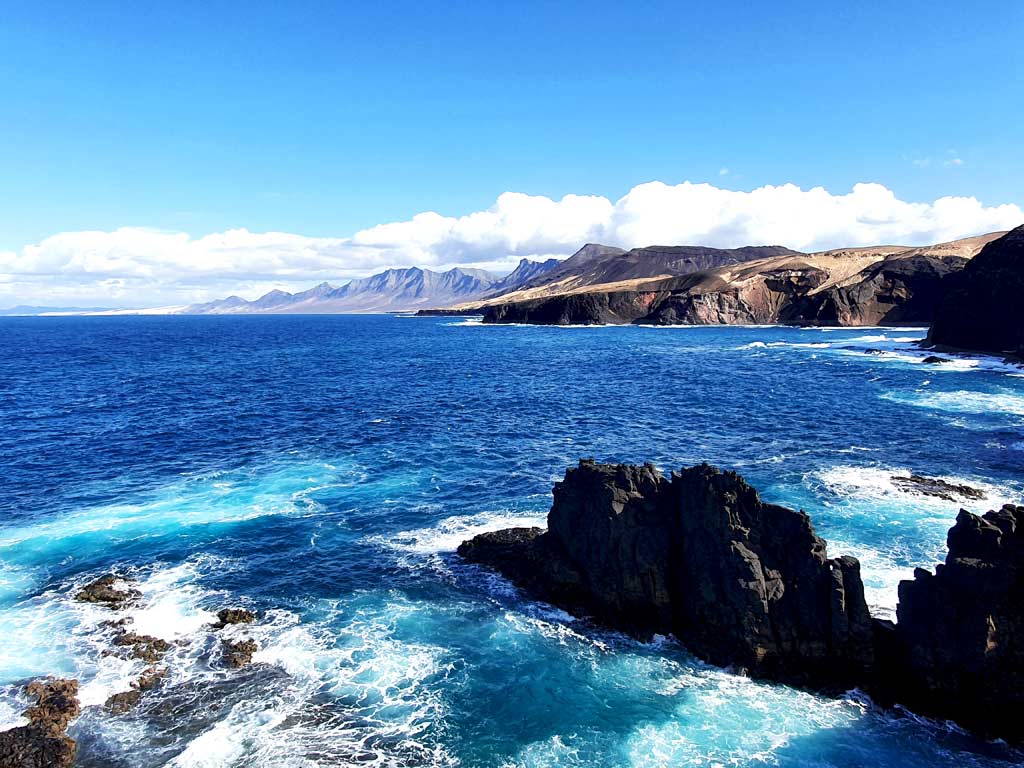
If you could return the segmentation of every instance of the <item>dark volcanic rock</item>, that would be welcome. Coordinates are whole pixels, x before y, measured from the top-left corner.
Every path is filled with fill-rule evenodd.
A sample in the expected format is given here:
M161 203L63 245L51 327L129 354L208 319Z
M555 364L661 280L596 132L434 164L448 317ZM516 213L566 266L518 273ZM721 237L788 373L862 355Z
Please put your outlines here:
M809 296L781 314L781 322L793 322L808 325L841 326L926 324L931 321L936 307L943 295L949 278L963 270L968 261L960 256L916 255L884 260L862 271L855 283L835 287Z
M240 668L250 663L254 654L258 651L258 645L254 640L248 639L234 640L222 640L222 652L224 661L227 666L233 668Z
M900 583L897 624L869 618L858 561L850 557L829 559L806 514L765 502L740 476L701 464L663 477L653 466L609 465L583 460L556 485L547 530L523 528L480 534L457 549L463 558L492 567L539 598L634 633L671 632L699 656L717 664L742 666L755 675L825 689L861 686L882 704L900 703L922 713L952 719L985 735L1024 741L1024 551L1024 506L1006 506L981 518L962 510L948 537L948 557L933 573L917 568L914 580ZM892 480L905 489L946 498L984 498L980 490L914 474Z
M828 559L824 540L816 536L806 514L762 502L755 491L737 475L704 465L682 470L667 479L652 466L606 465L583 460L555 486L548 532L524 528L479 536L459 547L460 556L489 565L542 598L634 633L672 632L698 655L720 665L740 665L758 676L819 685L845 685L861 676L872 662L872 630L856 559Z
M130 649L130 656L149 662L159 661L171 646L167 641L153 636L145 635L139 635L133 632L121 632L115 636L113 641L114 645Z
M236 624L253 622L256 618L254 613L246 609L238 608L224 608L219 611L217 615L218 619L212 626L215 630L224 628L226 626Z
M941 479L912 474L908 477L900 476L892 476L891 481L895 487L902 491L940 498L948 501L975 500L983 500L987 498L986 494L982 491L967 485L950 483Z
M897 692L900 699L925 712L952 718L984 733L1022 740L1024 717L1024 507L1009 505L980 517L962 510L947 537L948 552L945 564L937 566L935 574L917 568L914 580L900 582L897 631L902 655L893 666L900 665L905 671Z
M1024 314L1019 305L1024 292L1024 225L987 244L947 286L947 291L937 308L928 340L932 345L1024 357Z
M922 362L925 364L941 364L949 362L952 362L950 358L946 358L938 356L930 355L923 358Z
M141 597L141 593L130 587L120 589L116 586L121 579L114 574L106 574L85 586L74 596L78 601L101 604L114 609L119 609L135 603Z
M33 682L26 687L26 693L37 700L24 714L30 720L29 724L0 732L0 768L66 768L74 764L77 749L75 741L66 735L66 730L71 721L78 716L80 709L77 697L78 683L74 680L48 679Z
M137 680L133 682L129 690L111 695L106 701L104 706L116 714L124 713L134 708L140 701L144 691L154 688L167 675L167 669L163 667L152 666L147 668Z
M489 324L514 323L558 325L584 325L623 324L633 322L648 315L654 306L667 294L657 291L616 291L612 292L585 292L559 295L532 300L490 305L484 309L483 322Z
M143 693L138 689L133 688L130 690L114 694L107 698L104 706L112 712L116 714L121 714L131 710L137 705Z

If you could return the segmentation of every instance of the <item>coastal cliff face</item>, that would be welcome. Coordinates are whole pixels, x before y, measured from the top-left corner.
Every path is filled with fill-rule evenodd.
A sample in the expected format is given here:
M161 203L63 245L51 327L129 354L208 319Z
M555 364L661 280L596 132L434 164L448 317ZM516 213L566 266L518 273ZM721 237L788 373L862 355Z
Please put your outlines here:
M1019 724L1024 716L1024 507L1007 507L979 518L963 510L949 536L949 557L933 574L918 568L914 580L901 582L897 625L869 617L858 561L850 556L831 559L806 514L764 502L739 475L702 464L664 476L652 466L600 464L584 459L556 485L547 529L523 528L481 534L462 544L457 551L466 560L492 567L536 597L634 634L672 633L696 655L718 665L741 667L752 675L827 690L863 687L883 702L906 704L924 713L955 720L985 735L1022 739Z
M779 316L782 321L810 325L840 326L928 324L931 320L937 305L943 294L946 281L965 267L969 260L956 256L936 256L916 255L911 257L886 260L865 270L854 283L825 290L798 303L788 318L784 312Z
M717 664L742 666L756 676L801 683L843 687L859 677L872 661L872 629L856 559L828 559L825 542L816 535L806 514L762 502L756 491L735 474L702 465L664 476L651 466L605 465L583 460L555 486L548 531L524 529L480 535L458 548L464 558L492 566L539 597L637 634L674 633L696 654Z
M578 325L627 324L645 316L669 294L659 291L617 291L562 294L549 298L495 305L485 310L483 323L514 323L556 325Z
M1024 225L985 246L982 250L948 285L948 289L937 307L929 339L932 344L961 349L1024 357L1024 315L1019 304L1024 293Z
M911 700L927 711L952 714L958 721L1002 734L1011 728L1019 729L1024 720L1024 507L1009 505L980 517L962 510L948 536L946 561L932 572L917 568L914 579L900 583L897 632L901 646Z
M945 281L963 269L968 260L957 256L920 254L875 262L850 278L837 283L829 271L813 264L793 264L737 276L713 272L648 283L638 290L580 292L518 302L496 303L483 308L484 323L590 324L625 323L660 325L706 325L783 324L844 326L928 324L945 289Z

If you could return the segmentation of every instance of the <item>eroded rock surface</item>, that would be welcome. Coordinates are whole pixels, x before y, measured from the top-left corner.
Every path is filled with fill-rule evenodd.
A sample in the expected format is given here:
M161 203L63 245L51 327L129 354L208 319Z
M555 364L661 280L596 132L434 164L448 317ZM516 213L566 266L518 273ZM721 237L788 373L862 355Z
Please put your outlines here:
M219 611L217 615L218 619L212 626L215 630L224 628L225 626L244 623L252 623L256 618L255 613L249 610L241 608L224 608Z
M149 635L141 635L128 631L117 633L113 641L115 646L126 648L131 657L152 663L161 660L164 654L171 649L171 645L168 641Z
M129 690L113 694L106 701L104 706L118 715L134 708L141 699L143 692L156 687L167 674L167 667L155 666L150 666L133 682Z
M948 553L944 564L936 566L935 573L917 568L913 580L900 582L896 632L903 648L899 666L906 670L899 696L924 711L949 717L987 734L1024 738L1024 543L1024 506L1006 506L981 516L962 510L947 537Z
M897 624L869 617L858 563L853 557L830 558L806 514L764 502L740 476L702 464L664 476L652 466L598 464L585 459L556 484L547 529L518 528L481 534L458 547L462 558L494 568L536 597L632 633L672 632L695 654L720 666L741 666L754 675L829 690L858 686L884 704L900 703L925 714L952 719L984 735L1024 742L1024 506L1007 506L980 517L962 510L948 536L948 556L934 573L918 568L912 581L901 582ZM893 477L912 491L947 498L984 498L980 490L927 477Z
M757 676L829 686L847 684L872 663L872 629L856 559L831 559L806 514L761 501L756 491L735 474L704 465L681 470L666 478L652 466L609 465L583 460L555 486L548 531L517 529L478 536L458 548L465 559L490 565L541 598L634 633L672 632L697 654L717 664L741 666Z
M23 713L30 720L29 724L0 732L0 768L66 768L74 764L77 750L75 741L66 735L67 726L80 714L78 698L78 684L76 680L48 679L32 682L26 688L26 694L37 701Z
M115 574L111 573L103 576L89 583L76 594L75 598L79 601L104 605L113 609L120 609L136 603L141 597L141 593ZM122 584L126 586L118 586Z
M969 485L952 483L941 479L912 474L908 476L892 476L891 480L894 486L903 491L939 498L949 501L958 502L964 500L983 500L987 498L984 492Z
M250 663L254 654L259 650L258 644L253 640L248 638L239 640L222 640L222 651L224 662L229 668L240 668Z

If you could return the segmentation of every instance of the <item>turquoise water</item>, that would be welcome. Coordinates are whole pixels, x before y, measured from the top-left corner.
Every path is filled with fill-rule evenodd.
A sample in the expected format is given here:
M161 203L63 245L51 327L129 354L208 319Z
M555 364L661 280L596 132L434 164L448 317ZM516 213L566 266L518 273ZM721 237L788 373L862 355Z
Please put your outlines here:
M461 319L376 317L2 318L0 332L0 724L18 723L17 683L44 673L80 678L86 714L72 727L83 766L300 766L358 764L390 766L863 766L1006 765L1022 755L903 712L882 713L857 691L836 700L737 677L696 661L668 637L642 644L527 600L498 577L458 561L454 547L477 531L543 522L553 482L582 456L619 461L653 461L665 470L706 460L742 472L768 499L808 510L833 553L860 556L873 612L890 616L900 578L943 557L945 534L961 505L901 492L890 477L913 472L966 482L986 490L989 500L965 504L978 512L1024 496L1024 377L1020 370L983 358L927 367L913 344L922 329L604 328L492 327ZM137 631L179 641L168 657L169 677L133 713L115 716L97 706L140 674L141 663L108 656L110 611L69 600L75 587L114 567L138 580L146 600L129 614ZM258 639L257 665L231 673L220 669L209 623L218 607L239 604L260 611L258 626L228 631Z

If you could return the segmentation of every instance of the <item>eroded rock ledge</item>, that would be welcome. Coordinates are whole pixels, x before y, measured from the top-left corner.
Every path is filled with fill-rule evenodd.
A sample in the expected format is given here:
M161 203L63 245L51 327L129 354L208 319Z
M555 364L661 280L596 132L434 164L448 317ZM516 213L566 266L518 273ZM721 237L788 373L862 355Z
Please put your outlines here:
M741 476L705 465L680 470L666 477L652 466L612 465L583 460L556 485L547 529L521 528L482 534L462 544L457 552L466 559L495 569L537 597L633 634L672 633L697 655L717 665L741 667L751 675L829 691L863 687L884 703L902 702L928 714L954 719L979 732L1020 740L1024 703L1024 507L1008 507L980 518L963 511L949 536L950 556L935 576L919 568L914 581L901 584L898 626L870 618L856 558L831 558L806 513L763 502Z
M66 735L67 726L79 715L78 686L77 680L53 679L42 679L26 685L25 693L37 702L23 713L30 723L0 733L0 768L68 768L74 763L77 751L76 742Z

